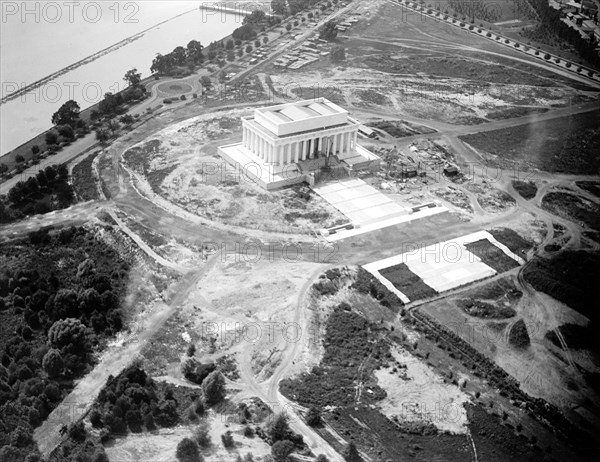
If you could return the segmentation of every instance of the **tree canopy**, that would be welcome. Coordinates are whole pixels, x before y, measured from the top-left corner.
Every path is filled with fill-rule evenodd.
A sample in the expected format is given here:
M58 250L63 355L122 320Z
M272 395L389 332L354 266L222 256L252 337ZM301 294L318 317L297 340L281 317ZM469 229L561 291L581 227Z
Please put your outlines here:
M69 100L60 107L58 111L53 114L51 121L54 125L68 125L75 128L76 124L79 119L80 107L78 103L73 100Z

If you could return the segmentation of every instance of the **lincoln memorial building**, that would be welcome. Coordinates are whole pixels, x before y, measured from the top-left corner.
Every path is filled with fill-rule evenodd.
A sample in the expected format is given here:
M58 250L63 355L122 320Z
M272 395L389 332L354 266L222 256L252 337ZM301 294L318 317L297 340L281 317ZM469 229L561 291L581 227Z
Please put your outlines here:
M379 167L379 158L361 146L357 142L359 122L350 117L347 111L324 98L320 98L255 109L253 116L242 118L242 127L243 135L241 143L219 147L219 154L231 164L243 169L245 175L251 177L267 190L305 181L312 184L324 177L323 172L334 169L347 175L356 170L367 168L373 169Z

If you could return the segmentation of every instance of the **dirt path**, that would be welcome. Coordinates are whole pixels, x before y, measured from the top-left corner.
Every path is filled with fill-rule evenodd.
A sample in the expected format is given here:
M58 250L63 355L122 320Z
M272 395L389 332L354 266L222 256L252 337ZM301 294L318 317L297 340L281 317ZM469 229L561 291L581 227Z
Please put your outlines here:
M240 356L239 365L241 377L239 383L243 384L245 390L244 395L257 396L266 403L276 412L285 412L289 419L289 423L292 430L302 435L305 442L315 454L324 454L333 462L343 462L342 458L327 442L302 420L298 412L304 409L282 396L279 391L279 383L289 372L302 349L302 341L296 342L287 342L285 347L281 354L283 359L270 378L263 382L257 382L251 367L252 355L252 349L245 349ZM308 293L315 278L324 271L325 267L320 267L309 276L299 292L293 322L301 327L303 335L308 335L308 321L306 317L306 309Z

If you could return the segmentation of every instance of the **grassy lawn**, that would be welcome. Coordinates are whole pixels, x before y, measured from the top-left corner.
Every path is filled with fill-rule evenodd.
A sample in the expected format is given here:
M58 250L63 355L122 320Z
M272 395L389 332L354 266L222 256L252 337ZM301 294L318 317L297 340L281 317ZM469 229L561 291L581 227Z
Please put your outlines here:
M477 149L492 156L485 158L489 164L502 166L514 162L550 172L580 174L600 174L600 158L597 154L600 150L600 110L586 113L481 133L461 136L462 140Z

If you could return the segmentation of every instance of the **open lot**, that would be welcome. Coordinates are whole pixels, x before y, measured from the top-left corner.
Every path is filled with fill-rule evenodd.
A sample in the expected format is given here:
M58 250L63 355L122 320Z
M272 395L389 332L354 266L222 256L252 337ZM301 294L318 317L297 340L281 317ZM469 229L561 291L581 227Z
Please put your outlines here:
M529 167L550 172L592 175L600 173L600 160L597 155L600 150L600 111L595 111L590 113L523 125L484 133L461 136L461 139L481 152L486 163L496 166L520 165L522 169Z

